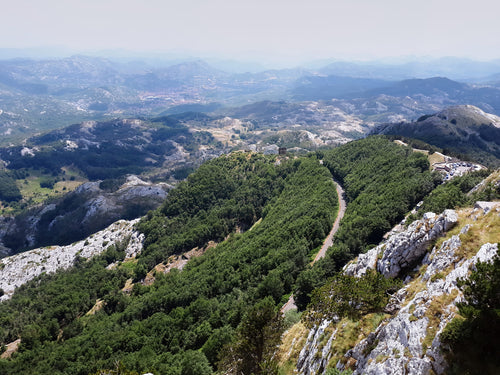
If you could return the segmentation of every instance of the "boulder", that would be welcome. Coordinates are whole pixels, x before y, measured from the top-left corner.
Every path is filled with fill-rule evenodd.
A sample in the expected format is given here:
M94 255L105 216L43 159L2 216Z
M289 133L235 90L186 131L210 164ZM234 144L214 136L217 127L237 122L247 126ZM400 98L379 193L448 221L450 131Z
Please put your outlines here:
M452 210L445 210L440 216L433 213L425 213L422 219L412 222L405 231L393 234L386 242L367 252L358 256L357 260L348 264L344 269L345 274L359 277L368 271L368 269L375 269L387 277L396 277L400 276L405 272L411 269L420 262L427 252L432 242L449 230L459 221L456 212Z

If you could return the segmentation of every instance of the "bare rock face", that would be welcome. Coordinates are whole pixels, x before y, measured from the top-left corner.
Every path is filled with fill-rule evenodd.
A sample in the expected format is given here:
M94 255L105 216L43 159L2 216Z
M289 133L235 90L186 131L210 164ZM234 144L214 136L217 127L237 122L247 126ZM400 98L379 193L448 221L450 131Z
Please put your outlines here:
M10 217L1 217L0 215L0 238L1 240L9 231L9 229L13 223L14 222L14 218ZM4 257L9 256L11 252L11 249L5 246L4 245L2 241L0 240L0 259Z
M423 219L411 224L406 232L393 237L384 250L383 256L381 260L377 265L377 270L387 277L396 277L400 275L401 271L407 270L415 266L427 251L430 244L440 236L450 229L456 224L458 219L454 210L445 210L444 213L438 216L432 213L425 213Z
M84 183L75 190L54 203L49 204L9 220L4 217L0 224L0 257L14 254L25 249L51 245L66 245L82 239L96 232L105 228L112 223L121 219L131 220L145 214L150 210L157 208L164 201L171 186L166 184L152 184L141 180L135 176L129 176L124 184L115 191L108 191L101 189L99 181Z
M380 245L362 254L360 254L356 260L352 262L347 264L344 268L344 273L347 275L359 277L365 274L369 270L376 269L379 256L382 254L385 247L385 245Z
M384 243L360 256L343 269L346 274L359 277L372 268L388 277L403 276L406 269L419 266L419 273L411 277L407 277L405 286L392 295L385 309L391 316L382 321L371 333L359 337L358 340L336 365L337 370L354 370L353 374L394 375L404 374L417 375L433 373L445 374L448 366L442 354L440 336L446 326L456 316L457 310L456 305L463 297L457 285L458 280L467 277L477 262L491 261L498 252L498 243L484 243L479 246L475 255L464 256L463 242L467 237L467 233L476 223L464 225L458 234L452 236L441 244L429 250L430 244L459 222L456 212L452 210L447 210L440 215L428 213L420 220L415 221L405 231L392 234ZM333 356L330 350L336 337L342 335L342 327L338 323L332 327L330 321L324 320L320 325L312 329L300 354L297 369L299 374L324 374L332 364L329 359ZM474 211L473 217L478 221L493 208L483 205ZM326 342L324 332L333 332Z
M140 219L136 219L131 221L122 220L114 223L104 230L98 232L86 239L67 246L54 246L41 248L28 251L12 256L4 258L0 260L0 288L4 290L4 294L0 299L3 300L10 298L15 289L43 273L53 273L60 269L66 269L74 265L76 259L79 257L87 259L100 254L110 246L121 244L126 240L125 256L128 258L134 257L142 251L142 247L144 235L135 230L135 225Z
M326 368L326 366L330 357L329 353L333 339L335 338L335 332L331 335L326 344L320 349L320 342L326 332L325 331L331 322L329 320L325 320L318 326L313 328L309 333L306 344L301 351L299 357L297 364L298 371L302 374L309 375L323 372Z
M356 368L353 374L402 374L425 374L433 372L440 375L445 372L447 365L441 353L439 335L456 314L455 304L461 300L461 296L457 287L457 279L466 277L473 266L479 261L489 261L495 256L498 250L498 244L484 244L475 256L469 259L461 260L456 258L455 253L461 246L459 236L454 236L449 240L445 241L439 248L434 248L429 258L427 269L421 279L426 282L422 288L397 314L384 324L380 325L374 333L366 339L362 341L346 354L345 358L354 358L356 362ZM440 272L452 266L454 262L458 262L446 276L441 276ZM344 365L339 362L337 368L343 371ZM367 354L367 349L370 345L374 348Z
M475 203L474 208L474 209L478 210L482 210L484 214L488 213L490 210L495 209L500 207L500 202L489 202L479 201Z
M421 220L418 220L409 225L408 229L402 232L394 234L384 243L359 256L357 260L347 265L344 270L347 275L360 276L365 273L369 269L375 269L387 277L395 277L400 276L402 272L406 271L412 268L420 261L427 251L431 243L444 233L450 229L456 224L458 219L454 210L445 210L442 214L438 216L433 213L426 213Z

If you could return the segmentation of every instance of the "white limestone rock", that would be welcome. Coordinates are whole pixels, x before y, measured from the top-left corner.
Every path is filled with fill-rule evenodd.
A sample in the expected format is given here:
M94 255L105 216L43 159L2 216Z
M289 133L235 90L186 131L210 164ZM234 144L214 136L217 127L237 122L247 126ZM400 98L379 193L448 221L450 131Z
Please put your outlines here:
M489 261L497 254L498 244L483 244L475 256L468 259L457 259L456 252L461 246L460 236L453 236L438 248L434 248L427 259L428 265L422 279L425 283L424 289L418 293L385 324L379 325L375 332L359 343L345 355L346 359L352 358L356 360L356 368L353 374L380 374L384 375L395 374L426 374L432 371L437 374L443 374L446 370L447 364L441 353L439 336L446 326L456 314L456 304L462 298L457 286L458 279L467 277L470 271L478 261ZM438 297L451 295L457 293L456 297L447 305L442 308L440 319L437 327L429 327L430 322L426 315L432 301ZM429 348L423 348L422 343L431 330L435 330L436 333ZM440 272L451 267L455 267L445 276L439 276ZM342 371L345 367L340 361L336 367ZM374 348L367 354L367 346Z
M155 184L143 181L136 176L129 175L125 184L115 191L107 191L100 188L100 181L84 183L61 199L53 203L29 211L28 215L9 220L5 218L0 218L0 256L8 256L24 249L30 249L47 244L47 238L51 239L53 245L67 244L68 239L61 235L61 233L76 233L73 240L79 240L123 218L132 218L144 215L148 211L156 208L163 202L172 186L164 183ZM22 243L10 241L10 246L18 246L9 249L6 244L8 238L23 238ZM83 202L75 206L70 202ZM58 216L54 215L57 210ZM46 219L50 216L50 221Z
M369 270L376 269L377 261L379 256L383 251L386 245L380 245L363 254L359 255L356 260L347 264L344 268L343 272L347 275L359 277L363 275Z
M331 355L329 352L331 347L332 342L335 336L335 332L334 331L327 343L320 352L319 348L320 340L323 336L326 328L330 325L331 321L329 320L325 320L319 325L310 330L307 340L299 355L299 358L297 364L297 368L300 374L310 375L314 374L321 373L326 369L326 366Z
M444 213L438 216L432 213L428 213L424 214L423 218L412 223L405 232L395 235L388 240L385 247L382 258L377 264L377 270L387 277L397 277L403 271L413 268L425 254L428 250L429 245L436 239L455 225L458 220L456 213L452 210L445 210Z
M479 201L475 203L474 208L476 210L482 210L484 214L487 214L490 210L500 208L500 202L499 202Z
M16 288L22 285L43 273L53 273L60 269L66 269L74 265L76 258L80 257L88 259L103 252L111 245L122 243L126 239L128 242L125 252L126 258L134 257L141 252L144 238L144 234L137 232L134 225L141 219L136 219L131 221L121 220L112 224L107 228L91 236L86 239L67 246L53 246L35 249L4 258L0 260L0 288L4 289L4 294L0 299L1 300L9 299Z
M451 210L446 210L439 216L430 212L424 214L422 220L417 220L408 226L407 230L390 236L386 242L367 252L358 256L357 260L348 264L344 269L345 274L359 277L367 272L368 269L376 269L386 277L397 277L404 271L413 268L421 259L426 253L430 244L436 239L450 229L457 223L458 219L455 211Z
M440 248L433 251L433 260L427 258L421 263L428 264L426 271L422 277L423 281L428 281L431 277L439 272L445 270L449 266L455 261L454 255L456 250L461 246L460 236L454 235L448 240L443 243Z
M461 302L463 298L457 286L457 280L468 277L478 261L490 261L498 253L498 244L484 243L478 250L476 254L468 259L458 255L462 242L461 236L467 233L474 224L465 225L457 235L453 236L428 252L428 245L459 222L456 213L452 210L447 210L440 215L426 213L423 218L411 224L406 231L391 235L386 242L362 255L343 269L346 274L359 277L371 269L375 269L387 276L399 275L405 267L414 266L416 262L426 266L418 280L408 276L408 280L424 284L408 283L391 297L385 311L393 315L384 321L370 334L345 353L344 360L337 363L337 369L345 370L345 363L355 366L354 375L373 374L381 375L404 374L417 375L430 373L443 374L447 371L447 364L441 352L440 335L446 326L457 314L456 303ZM302 351L297 369L299 374L320 374L326 371L322 364L333 354L318 349L318 338L323 331L318 327L312 330ZM444 304L439 307L440 315L436 324L435 315L429 315L429 309L432 303ZM422 345L425 338L432 340L428 348ZM481 209L475 214L478 218L486 213ZM419 287L418 292L412 292L411 287ZM324 326L329 321L323 321L320 327Z

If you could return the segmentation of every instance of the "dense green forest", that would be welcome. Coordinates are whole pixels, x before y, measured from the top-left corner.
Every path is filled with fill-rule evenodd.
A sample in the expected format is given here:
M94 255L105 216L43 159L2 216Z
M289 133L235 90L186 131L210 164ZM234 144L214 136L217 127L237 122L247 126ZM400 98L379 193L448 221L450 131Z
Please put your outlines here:
M313 322L332 309L341 315L354 316L358 313L345 303L347 292L361 285L361 294L355 294L364 311L378 311L387 299L386 290L393 290L398 283L371 275L359 280L339 276L338 272L350 259L376 245L393 225L401 220L416 203L424 198L424 207L437 210L460 204L468 191L485 173L464 177L440 186L440 177L430 172L426 156L394 143L382 136L375 136L300 158L283 158L252 153L233 153L205 163L174 189L160 208L150 213L141 221L139 228L145 235L145 247L137 262L125 262L112 270L105 269L110 263L123 260L125 243L108 248L103 255L87 262L78 258L73 269L52 275L43 275L18 289L11 300L0 304L0 343L5 344L19 338L23 341L19 350L10 360L0 360L0 374L22 373L31 374L90 374L99 370L117 368L160 374L208 374L218 370L230 373L275 373L277 369L272 349L279 342L284 323L277 310L293 291L298 308L304 309L312 298L319 315L307 315ZM311 267L310 260L330 230L338 208L332 176L344 186L348 206L334 241L325 258ZM182 271L153 274L156 281L147 287L140 282L157 264L167 264L170 255L179 254L194 248L200 248L204 254L189 261ZM94 315L86 314L98 299L104 301L103 308ZM135 281L131 294L120 291L128 278ZM345 296L327 306L322 294ZM456 190L460 191L457 199L448 199ZM212 240L217 246L206 246Z
M20 191L16 184L15 180L10 173L6 172L0 171L0 201L4 201L8 202L21 200L22 196Z
M280 327L276 306L290 293L300 272L306 267L314 250L320 245L331 227L337 211L337 199L330 172L314 158L282 160L255 154L237 153L207 162L169 195L165 204L142 222L141 228L146 234L146 247L133 271L125 264L115 270L106 270L104 266L124 256L121 247L108 249L104 255L91 261L78 261L75 268L52 276L44 275L19 289L10 301L0 304L0 341L5 344L21 336L22 346L12 359L0 361L0 374L22 373L27 374L88 374L103 368L114 368L117 361L130 370L162 374L209 374L219 365L236 360L247 368L259 368L260 361L270 368L269 345L274 345L276 338L273 327ZM182 271L173 270L167 274L156 274L156 280L150 287L136 283L130 296L119 291L128 276L138 279L156 262L165 262L171 254L205 245L207 240L224 241L188 263ZM94 315L85 315L99 297L105 301L105 307ZM261 337L262 346L247 345L254 337ZM257 323L254 316L265 316Z
M440 182L439 176L429 173L429 163L425 154L413 152L410 147L402 147L381 136L376 136L346 144L330 151L318 152L318 158L323 159L325 165L346 190L347 208L338 231L335 236L333 246L329 249L325 258L316 263L314 267L306 269L298 278L298 289L295 294L297 306L302 310L306 307L313 289L324 284L327 279L335 275L346 263L357 255L378 244L384 235L398 222L404 218L405 214Z

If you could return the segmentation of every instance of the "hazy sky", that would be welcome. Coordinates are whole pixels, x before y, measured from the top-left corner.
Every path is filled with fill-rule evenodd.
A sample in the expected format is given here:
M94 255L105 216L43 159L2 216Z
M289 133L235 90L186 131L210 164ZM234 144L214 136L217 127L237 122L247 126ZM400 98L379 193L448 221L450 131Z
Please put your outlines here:
M391 56L463 56L481 60L500 58L500 1L495 0L224 0L8 0L3 2L0 26L0 47L11 48L62 46L81 51L108 49L125 49L135 51L185 51L202 54L211 53L233 58L264 57L276 59L312 60L322 58L348 58L365 59Z

